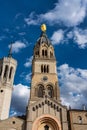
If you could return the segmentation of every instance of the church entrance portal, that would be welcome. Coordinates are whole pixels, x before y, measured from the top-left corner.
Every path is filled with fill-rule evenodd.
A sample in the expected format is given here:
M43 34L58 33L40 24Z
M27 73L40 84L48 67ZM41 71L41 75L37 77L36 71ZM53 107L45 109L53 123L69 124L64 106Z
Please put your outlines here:
M35 120L35 122L34 122L32 130L61 130L61 126L59 122L55 117L48 115L44 115Z

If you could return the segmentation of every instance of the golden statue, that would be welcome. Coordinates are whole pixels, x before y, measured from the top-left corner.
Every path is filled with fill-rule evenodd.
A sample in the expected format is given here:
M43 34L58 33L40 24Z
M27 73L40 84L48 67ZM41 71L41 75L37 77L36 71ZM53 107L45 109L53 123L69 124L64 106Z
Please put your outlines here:
M46 30L46 24L42 24L41 27L41 29L44 33Z

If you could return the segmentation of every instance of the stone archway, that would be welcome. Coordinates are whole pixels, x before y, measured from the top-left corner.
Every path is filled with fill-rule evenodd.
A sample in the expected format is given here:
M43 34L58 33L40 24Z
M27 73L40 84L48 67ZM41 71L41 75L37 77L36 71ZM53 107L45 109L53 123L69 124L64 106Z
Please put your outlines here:
M32 130L61 130L61 126L59 121L57 120L58 119L50 115L46 114L47 115L44 115L40 117L39 117L34 121L33 125Z

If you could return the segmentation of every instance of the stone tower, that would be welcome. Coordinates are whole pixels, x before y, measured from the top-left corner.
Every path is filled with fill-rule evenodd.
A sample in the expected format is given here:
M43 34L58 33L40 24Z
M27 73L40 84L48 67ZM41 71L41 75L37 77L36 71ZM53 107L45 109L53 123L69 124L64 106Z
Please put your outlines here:
M13 84L15 72L16 70L17 62L16 60L12 58L12 46L11 44L10 50L8 56L1 59L0 60L0 120L4 120L4 119L8 118L9 114L11 99L11 97L13 89Z
M34 53L32 63L32 74L31 85L30 98L27 109L26 128L26 130L68 130L67 117L67 109L66 107L61 105L60 97L60 93L58 83L57 73L56 66L56 62L53 45L51 43L46 34L46 26L43 24L41 27L42 31L41 35L37 41L34 48Z
M45 93L47 89L48 92L48 96L53 99L57 101L58 102L60 102L60 93L58 83L57 73L56 66L56 61L54 51L54 49L52 45L50 40L48 38L46 34L47 33L43 31L39 39L38 39L34 48L34 54L32 62L32 76L31 87L32 85L31 89L30 102L33 102L38 100L44 97L44 93Z

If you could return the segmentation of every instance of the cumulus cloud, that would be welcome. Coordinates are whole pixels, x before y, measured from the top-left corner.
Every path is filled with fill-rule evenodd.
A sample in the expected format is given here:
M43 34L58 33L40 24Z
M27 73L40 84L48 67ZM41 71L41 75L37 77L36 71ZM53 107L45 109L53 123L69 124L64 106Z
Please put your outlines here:
M12 43L12 50L14 53L18 53L22 48L26 48L27 45L24 43L20 41L15 41L17 42ZM10 49L10 44L9 47Z
M64 31L62 29L55 31L51 37L52 42L55 46L56 43L56 45L64 43L65 44L70 43L72 42L68 41L72 39L73 43L79 45L77 46L81 49L85 49L87 46L87 29L75 28L73 30L67 31L68 30Z
M24 114L26 110L26 106L27 106L30 93L30 91L29 87L21 84L16 84L18 85L14 85L14 88L12 96L11 109L11 113L10 111L11 116L14 115L23 115Z
M44 14L37 15L33 12L30 14L28 18L25 18L25 22L29 25L36 25L40 23L40 22L44 22L46 21L51 25L62 23L66 26L75 26L81 23L81 21L82 23L86 15L87 1L87 0L72 0L74 1L70 0L59 0L55 5L55 7L51 10L47 12Z
M61 91L61 95L62 103L69 106L69 105L73 108L81 108L84 103L87 107L87 70L83 69L78 69L80 68L74 69L73 67L69 67L68 64L64 64L58 67L59 82L61 87L60 86Z
M26 67L30 67L32 63L33 56L31 56L31 57L26 59L26 63L23 65Z
M53 44L58 44L62 41L64 37L64 33L63 30L57 30L59 31L55 31L52 36L51 39Z
M38 15L35 14L35 12L31 12L31 13L28 18L25 18L24 21L29 25L35 25L39 24L40 20L38 16Z
M80 29L75 29L74 32L74 39L76 43L77 43L79 47L84 49L87 45L87 29L84 30Z
M75 28L69 32L66 33L66 39L64 36L64 39L68 41L69 40L72 39L75 44L77 44L80 49L85 49L87 46L87 29ZM69 43L70 42L68 42L68 43Z

